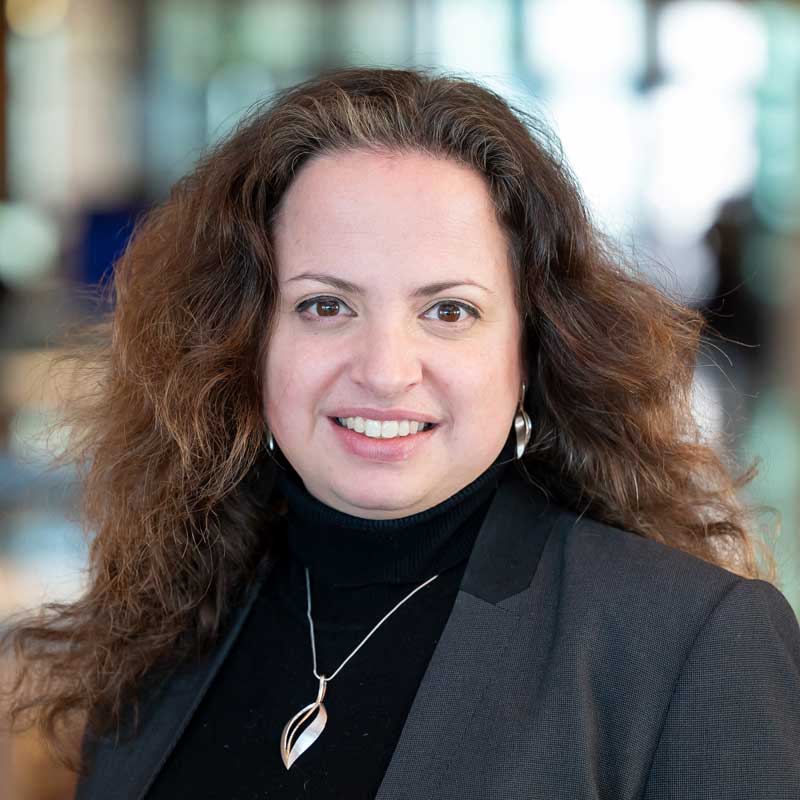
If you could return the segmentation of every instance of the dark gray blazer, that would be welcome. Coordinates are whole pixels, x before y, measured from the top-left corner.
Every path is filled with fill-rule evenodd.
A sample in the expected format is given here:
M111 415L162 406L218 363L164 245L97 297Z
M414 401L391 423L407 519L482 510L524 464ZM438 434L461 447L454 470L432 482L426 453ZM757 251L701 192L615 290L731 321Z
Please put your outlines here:
M787 599L769 583L743 578L678 550L553 506L509 467L480 530L450 616L428 666L378 794L378 800L424 799L653 800L790 800L800 799L800 627ZM97 748L95 766L78 787L77 800L143 799L235 640L260 585L255 584L213 657L178 674L143 704L141 735L133 741L85 743L87 749Z

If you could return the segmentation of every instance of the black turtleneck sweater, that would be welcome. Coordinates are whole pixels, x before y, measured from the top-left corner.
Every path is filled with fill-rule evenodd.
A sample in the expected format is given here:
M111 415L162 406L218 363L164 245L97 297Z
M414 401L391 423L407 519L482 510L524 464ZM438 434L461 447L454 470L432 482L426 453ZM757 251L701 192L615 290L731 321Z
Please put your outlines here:
M305 798L374 798L381 784L421 680L450 613L478 531L509 458L508 444L493 465L468 486L434 507L408 517L386 520L370 520L342 513L312 497L292 467L279 471L278 487L289 503L286 518L286 554L272 569L232 649L147 796L149 800L174 800L178 798L239 800ZM320 681L314 676L308 615L305 567L309 570L318 675L331 675L386 613L430 576L439 576L400 606L329 683L323 700L329 718L320 736L287 770L279 754L283 726L302 708L316 700Z

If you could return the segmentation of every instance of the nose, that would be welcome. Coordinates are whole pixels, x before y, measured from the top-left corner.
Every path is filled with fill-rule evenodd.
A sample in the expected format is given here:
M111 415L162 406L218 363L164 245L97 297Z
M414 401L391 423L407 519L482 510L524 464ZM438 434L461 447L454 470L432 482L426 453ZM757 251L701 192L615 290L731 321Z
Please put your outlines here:
M422 375L422 368L419 350L420 344L402 324L384 319L368 327L354 354L351 365L351 379L369 394L376 397L394 397L403 395L408 389L420 382Z

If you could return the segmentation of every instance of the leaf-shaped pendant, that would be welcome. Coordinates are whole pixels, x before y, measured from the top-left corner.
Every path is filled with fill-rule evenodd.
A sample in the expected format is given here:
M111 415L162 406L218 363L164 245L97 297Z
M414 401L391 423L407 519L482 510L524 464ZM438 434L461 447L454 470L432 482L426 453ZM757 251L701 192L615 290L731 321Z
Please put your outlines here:
M324 729L327 719L327 713L322 701L325 695L327 680L323 674L320 679L320 683L317 700L300 710L284 727L281 738L281 757L287 769L291 767L295 760L313 744ZM296 742L293 741L303 723L313 714L318 709L318 714L300 735Z

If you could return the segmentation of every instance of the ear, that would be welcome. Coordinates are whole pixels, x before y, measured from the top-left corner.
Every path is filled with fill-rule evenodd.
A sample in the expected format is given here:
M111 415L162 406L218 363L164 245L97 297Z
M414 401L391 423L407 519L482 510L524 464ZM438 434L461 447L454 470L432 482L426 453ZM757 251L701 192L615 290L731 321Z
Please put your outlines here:
M525 389L525 393L526 397L530 389L531 384L530 381L530 372L528 363L524 360L520 368L520 383L521 387L524 383Z

